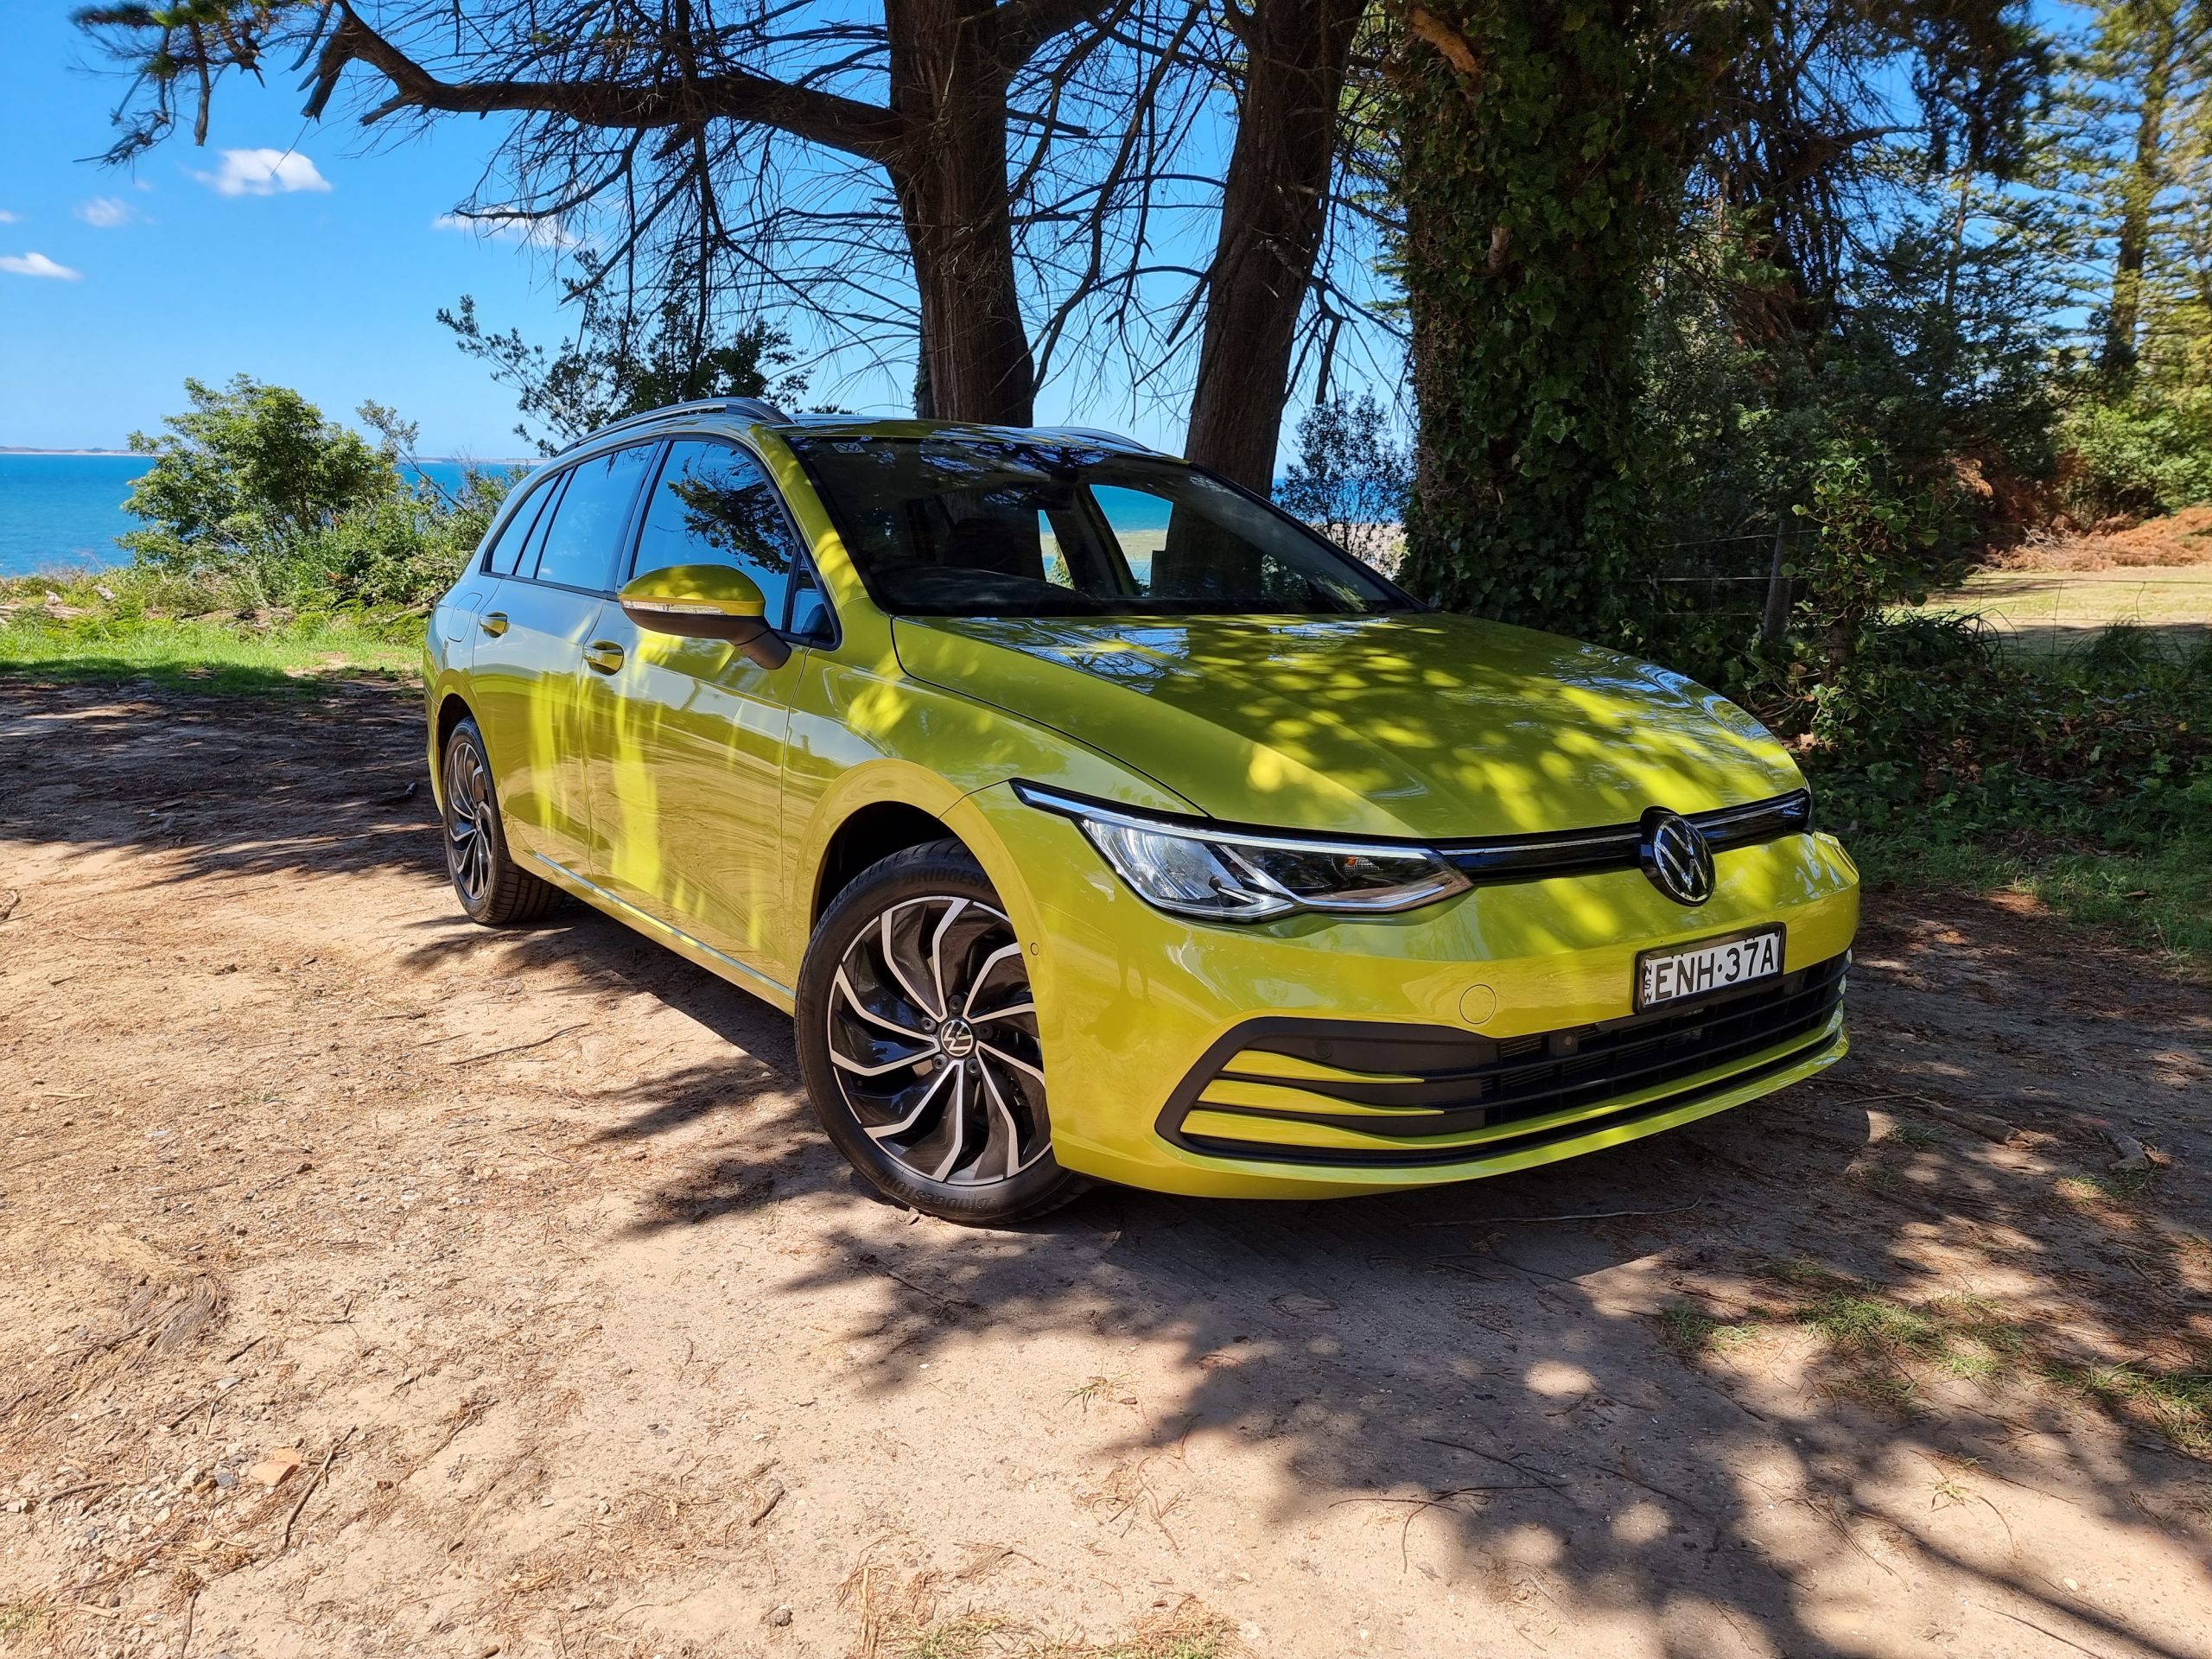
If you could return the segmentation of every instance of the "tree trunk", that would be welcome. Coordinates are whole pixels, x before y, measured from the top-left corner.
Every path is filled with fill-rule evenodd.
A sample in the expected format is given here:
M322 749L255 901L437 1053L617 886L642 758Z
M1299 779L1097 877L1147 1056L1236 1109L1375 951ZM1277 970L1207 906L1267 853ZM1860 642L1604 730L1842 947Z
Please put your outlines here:
M1402 583L1446 606L1568 632L1597 633L1616 615L1637 550L1637 368L1650 260L1674 224L1689 143L1719 53L1670 40L1662 17L1630 0L1429 0L1410 10L1400 110L1406 226L1403 255L1420 429Z
M2113 285L2098 366L2108 378L2124 378L2134 367L2143 274L2150 238L2152 217L2164 173L2164 127L2180 35L2172 7L2155 1L2145 8L2141 46L2145 66L2133 155L2123 175L2121 221L2119 226Z
M1033 419L1034 365L1019 305L1007 183L1006 73L999 60L996 19L992 0L887 0L891 105L908 129L888 168L911 251L920 306L920 337L929 406L938 419L1027 425Z
M1270 493L1296 328L1319 247L1336 148L1340 98L1364 0L1258 0L1244 29L1247 67L1235 145L1225 180L1217 251L1211 267L1195 396L1185 443L1187 458L1263 494Z

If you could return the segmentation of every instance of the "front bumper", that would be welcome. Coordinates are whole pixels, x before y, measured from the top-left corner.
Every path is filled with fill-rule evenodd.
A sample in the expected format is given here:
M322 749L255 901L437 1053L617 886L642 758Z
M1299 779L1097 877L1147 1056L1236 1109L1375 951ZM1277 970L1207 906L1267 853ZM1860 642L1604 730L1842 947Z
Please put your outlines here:
M1005 855L986 863L1030 940L1057 1159L1067 1167L1133 1185L1211 1197L1312 1197L1439 1184L1528 1167L1649 1135L1758 1098L1843 1057L1842 971L1859 915L1856 870L1832 836L1802 834L1719 854L1716 897L1694 911L1667 900L1636 870L1489 886L1401 916L1350 918L1302 915L1260 925L1205 925L1154 911L1121 883L1071 821L1026 806L1004 785L967 798ZM1634 1014L1631 982L1637 952L1777 922L1785 926L1784 982L1763 1014L1739 996L1656 1016Z

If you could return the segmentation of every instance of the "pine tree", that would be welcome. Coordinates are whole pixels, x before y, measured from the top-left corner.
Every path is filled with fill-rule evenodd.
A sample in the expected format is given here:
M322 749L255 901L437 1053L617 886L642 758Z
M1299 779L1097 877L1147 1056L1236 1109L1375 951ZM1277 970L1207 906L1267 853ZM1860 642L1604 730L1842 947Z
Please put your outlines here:
M2045 178L2067 227L2060 249L2075 265L2077 293L2092 314L2093 348L2098 374L2107 395L2125 391L2150 357L2168 371L2193 308L2202 317L2206 276L2212 271L2212 208L2206 205L2208 131L2212 131L2212 4L2204 0L2098 0L2073 47L2049 119Z

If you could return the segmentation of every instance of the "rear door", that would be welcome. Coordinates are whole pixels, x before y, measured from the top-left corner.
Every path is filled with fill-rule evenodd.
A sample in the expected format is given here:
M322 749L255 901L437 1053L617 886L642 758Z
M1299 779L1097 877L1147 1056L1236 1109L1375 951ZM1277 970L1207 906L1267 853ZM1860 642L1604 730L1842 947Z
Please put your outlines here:
M727 442L689 438L671 442L645 508L627 576L677 563L723 563L744 570L763 591L766 618L798 647L779 670L764 670L728 644L639 631L612 604L601 617L594 638L620 665L598 674L590 698L594 823L601 863L592 877L626 900L772 977L785 952L774 947L781 893L780 779L791 693L799 678L806 636L792 637L790 613L795 591L802 597L802 626L827 623L797 534L767 474L751 454Z
M472 665L473 702L486 738L502 812L512 841L565 868L582 873L590 862L589 783L585 759L585 653L609 595L615 562L626 543L634 505L658 445L648 442L577 461L546 486L546 502L510 559L505 535L493 556L505 569L478 620L479 635Z

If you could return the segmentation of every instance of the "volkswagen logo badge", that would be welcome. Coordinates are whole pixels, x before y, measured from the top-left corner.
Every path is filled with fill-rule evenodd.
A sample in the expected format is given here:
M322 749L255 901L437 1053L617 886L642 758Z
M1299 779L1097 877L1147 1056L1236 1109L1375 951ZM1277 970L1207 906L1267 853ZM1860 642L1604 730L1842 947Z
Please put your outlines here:
M1662 893L1688 907L1701 905L1712 897L1715 886L1715 871L1711 849L1703 834L1685 817L1664 808L1654 807L1645 812L1640 824L1639 857L1643 874Z

